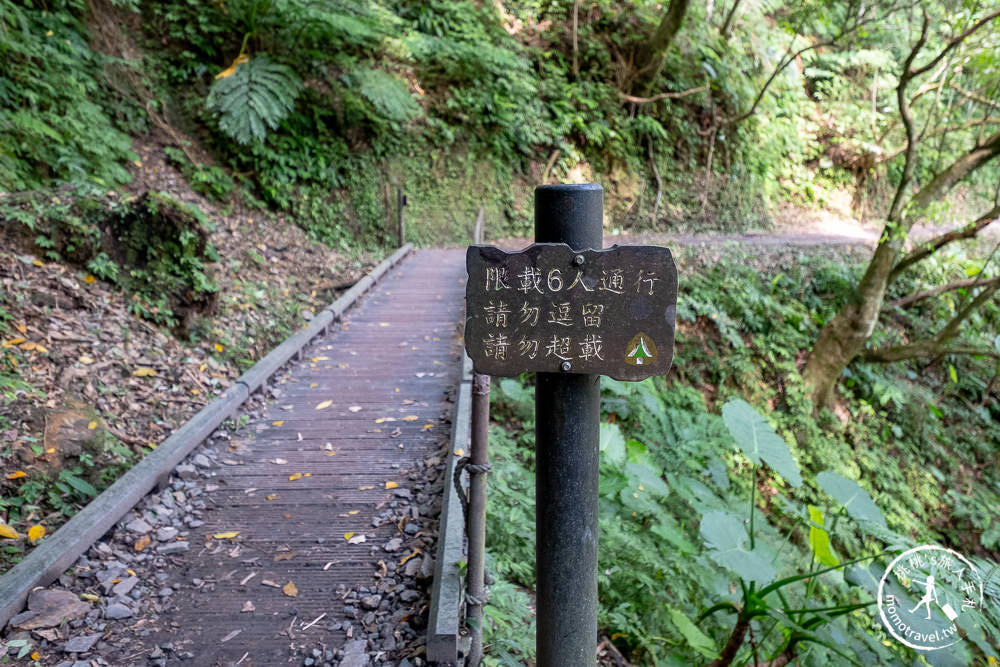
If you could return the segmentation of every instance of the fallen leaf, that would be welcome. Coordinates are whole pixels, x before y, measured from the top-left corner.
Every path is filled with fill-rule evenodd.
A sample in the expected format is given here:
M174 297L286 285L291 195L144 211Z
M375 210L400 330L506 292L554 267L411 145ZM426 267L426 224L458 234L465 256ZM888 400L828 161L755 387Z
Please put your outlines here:
M355 534L355 532L348 532L344 534L344 539L346 540L350 540Z
M18 345L24 343L26 339L22 337L17 337L3 342L2 345L5 348L13 347Z
M27 473L22 470L18 470L13 472L6 475L6 479L11 480L27 477Z
M366 542L366 535L356 535L348 540L348 544L360 544Z
M283 518L288 519L290 519L292 515L289 513L284 513L283 516Z
M274 499L278 497L278 494L274 493L270 494L266 494L265 499L269 501Z
M220 643L224 643L229 641L234 638L242 632L242 629L238 629L230 632L226 635L220 639Z
M289 482L290 481L295 481L302 478L304 474L300 473L294 473L288 477Z
M394 489L399 487L398 483L394 481L387 481L385 484L385 489L389 490L390 489Z
M98 421L90 421L87 426L88 430L92 430L96 429L98 425Z
M252 601L245 601L241 609L241 613L249 613L255 611L255 606Z
M277 554L274 558L274 562L279 562L289 560L293 558L297 555L296 552L288 552L284 553Z
M81 364L88 365L95 363L95 360L91 357L86 355L82 355L77 359Z
M454 450L455 455L460 457L464 456L464 449L460 448Z
M134 550L138 552L142 551L150 545L151 539L149 535L144 535L139 537L134 544Z
M156 376L156 372L154 369L147 367L139 367L133 371L132 375L139 377L151 377Z
M78 596L82 599L91 602L100 602L101 598L97 595L89 593L82 593Z
M318 386L318 384L314 382L315 383L310 383L309 387L310 389L314 388Z
M359 491L360 490L364 491L373 489L375 487L372 485L363 485L359 487Z
M423 552L419 549L415 549L410 554L402 559L399 564L400 566L405 565L405 563Z
M228 531L224 532L218 533L211 535L215 539L230 539L234 538L239 535L241 531Z
M434 424L432 423L428 423L423 426L422 430L426 431L434 428Z
M333 401L329 400L325 400L316 405L315 408L317 410L322 410L327 408L331 406Z
M288 462L288 461L282 458L276 458L271 461L275 464L282 465L289 463Z
M46 533L46 529L41 525L34 525L28 530L27 535L28 539L32 544L36 543L43 538Z
M283 405L279 407L283 410L288 411L292 410L294 406L292 405Z
M272 423L273 426L278 427L282 426L284 424L284 420L277 420Z
M85 284L90 284L94 282L95 282L96 278L91 274L87 274L84 279Z
M360 510L354 509L356 510L351 510L346 513L350 516L356 515L360 513Z
M8 539L19 539L20 535L10 526L4 523L0 522L0 537Z
M261 580L261 584L269 587L280 588L280 584L277 583L272 580L268 579Z
M350 412L355 413L360 411L364 408L361 406L354 405L356 406L351 406L348 408Z
M38 267L43 267L44 263L40 260L35 258L32 262L32 264Z
M415 421L418 419L418 415L408 415L404 417L403 416L402 421L406 422L410 422Z
M22 322L15 325L15 329L20 333L26 335L27 331L27 328L25 323Z
M214 345L214 349L219 352L223 352L224 349L222 345L217 343L217 344Z
M246 585L250 580L254 578L257 574L256 572L251 572L243 578L240 582L240 586Z
M36 343L31 341L27 341L20 344L20 349L27 351L33 351L36 347Z
M304 473L303 477L311 477L312 475L312 473Z
M392 422L396 421L396 419L391 417L380 417L375 420L375 424L379 424L387 422Z
M36 350L34 351L44 354L48 354L48 350L44 346L40 344L36 344L34 349Z
M335 456L336 454L336 452L332 450L325 452L325 455L330 456Z

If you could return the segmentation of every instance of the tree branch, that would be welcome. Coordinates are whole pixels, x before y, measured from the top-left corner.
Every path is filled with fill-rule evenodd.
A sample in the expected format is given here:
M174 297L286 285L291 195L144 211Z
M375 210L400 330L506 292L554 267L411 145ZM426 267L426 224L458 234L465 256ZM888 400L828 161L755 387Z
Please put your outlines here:
M619 95L626 101L637 104L645 104L667 99L677 99L708 90L710 86L706 85L699 87L677 92L669 92L661 93L651 97L639 97L619 92Z
M952 50L961 44L966 39L985 25L1000 15L1000 9L999 9L987 15L948 42L942 50L931 60L921 67L915 70L910 70L911 75L911 79L924 73L931 69ZM907 67L912 66L912 60Z
M906 88L915 75L912 71L912 64L927 41L929 26L929 16L924 10L920 37L905 60L897 87L897 103L906 135L904 166L899 185L898 185L887 217L890 222L899 222L905 193L908 189L915 168L916 146L915 134L912 115L906 93Z
M983 229L1000 218L1000 203L988 212L979 218L958 229L947 232L927 241L901 259L893 268L888 279L890 283L894 280L906 269L913 264L922 260L944 246L957 240L973 238Z
M971 346L960 346L948 347L935 345L933 340L928 340L915 343L888 348L865 351L860 357L865 361L880 363L891 363L919 358L936 357L952 354L959 355L984 356L1000 359L1000 352L994 349Z
M956 84L948 82L948 86L966 98L980 103L996 109L1000 109L1000 103L983 96L973 91L965 90Z
M887 307L897 307L901 308L940 294L959 289L978 286L988 286L1000 281L1000 276L984 280L980 277L973 278L937 286L927 290L915 292L887 303Z

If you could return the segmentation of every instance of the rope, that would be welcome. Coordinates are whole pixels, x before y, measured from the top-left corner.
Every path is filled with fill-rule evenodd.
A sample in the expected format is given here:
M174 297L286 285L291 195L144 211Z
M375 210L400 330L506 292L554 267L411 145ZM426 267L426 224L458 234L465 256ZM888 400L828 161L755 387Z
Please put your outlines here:
M463 512L464 525L468 527L468 508L469 500L461 479L462 472L467 471L470 475L485 475L492 471L493 467L491 463L479 464L472 464L470 457L463 457L456 461L454 476L454 487L459 498ZM482 598L472 595L466 587L465 594L466 605L484 606L488 603L491 594L488 586L494 583L493 577L488 573L484 573L484 593Z

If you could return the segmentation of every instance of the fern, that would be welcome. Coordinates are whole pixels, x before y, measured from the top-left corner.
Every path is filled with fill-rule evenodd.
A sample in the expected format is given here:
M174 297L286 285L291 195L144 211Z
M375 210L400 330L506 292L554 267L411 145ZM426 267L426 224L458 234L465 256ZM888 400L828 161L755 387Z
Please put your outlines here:
M236 67L232 74L216 80L211 87L206 105L217 113L220 130L241 144L247 144L254 140L264 140L269 129L275 130L281 121L291 113L295 101L302 89L302 83L293 71L286 66L271 62L263 53Z
M391 75L379 70L362 67L354 70L349 75L345 75L344 80L358 89L361 94L370 102L379 115L391 121L400 122L406 122L420 115L421 109L414 99L404 83Z

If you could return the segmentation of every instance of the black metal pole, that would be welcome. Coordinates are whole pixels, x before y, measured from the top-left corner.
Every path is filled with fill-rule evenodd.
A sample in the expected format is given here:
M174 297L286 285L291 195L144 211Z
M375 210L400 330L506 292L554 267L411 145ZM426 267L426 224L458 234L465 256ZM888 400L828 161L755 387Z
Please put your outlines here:
M580 667L596 664L597 624L597 566L600 376L538 372L536 383L536 510L537 667ZM603 248L603 190L598 184L538 186L535 190L535 242L564 242L575 250Z

